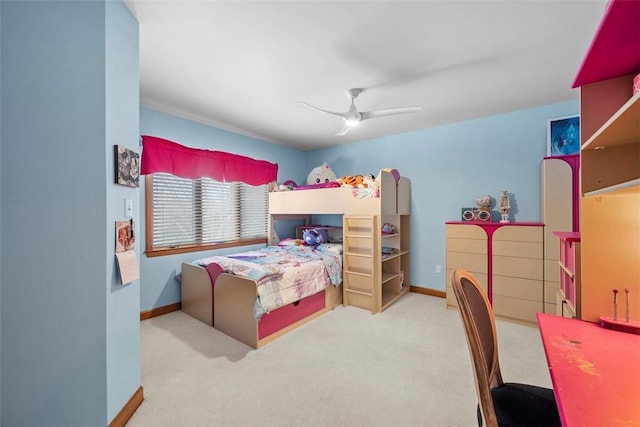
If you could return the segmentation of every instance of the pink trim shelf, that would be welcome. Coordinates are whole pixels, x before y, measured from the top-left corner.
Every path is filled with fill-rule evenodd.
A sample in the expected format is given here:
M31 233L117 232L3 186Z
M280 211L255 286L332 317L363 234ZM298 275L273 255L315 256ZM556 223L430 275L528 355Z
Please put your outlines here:
M553 234L563 240L569 242L579 242L580 240L580 233L578 232L564 232L555 231Z
M576 243L579 244L581 240L580 232L566 232L554 231L553 234L559 238L560 250L559 248L560 260L560 289L563 293L566 300L570 302L573 310L577 310L577 306L579 298L578 295L580 291L578 288L579 284L575 274L580 274L576 270L576 263L580 262L575 258L580 256L576 248Z

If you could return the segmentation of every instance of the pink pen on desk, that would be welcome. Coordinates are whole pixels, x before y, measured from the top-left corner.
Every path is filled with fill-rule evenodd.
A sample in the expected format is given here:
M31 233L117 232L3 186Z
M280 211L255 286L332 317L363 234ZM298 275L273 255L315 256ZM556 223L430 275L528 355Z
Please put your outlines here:
M613 320L616 321L617 321L617 299L618 289L613 289Z

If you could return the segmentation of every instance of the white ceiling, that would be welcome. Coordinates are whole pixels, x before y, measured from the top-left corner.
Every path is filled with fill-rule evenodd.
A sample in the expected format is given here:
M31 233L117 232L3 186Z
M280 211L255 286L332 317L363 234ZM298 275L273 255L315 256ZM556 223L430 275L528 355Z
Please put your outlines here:
M140 97L142 105L238 133L306 150L359 141L578 98L571 85L605 10L606 0L572 1L481 1L250 1L124 0L140 24ZM349 101L344 92L350 88L366 88L355 103L361 111L419 105L421 112L367 120L344 136L333 136L344 127L342 119L298 105L299 100L333 111L348 111Z

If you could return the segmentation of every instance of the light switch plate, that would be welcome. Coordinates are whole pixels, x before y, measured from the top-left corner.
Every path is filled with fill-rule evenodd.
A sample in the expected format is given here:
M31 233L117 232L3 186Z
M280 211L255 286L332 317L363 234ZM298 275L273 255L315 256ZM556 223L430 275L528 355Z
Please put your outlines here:
M125 217L128 218L133 218L133 200L131 199L125 199Z

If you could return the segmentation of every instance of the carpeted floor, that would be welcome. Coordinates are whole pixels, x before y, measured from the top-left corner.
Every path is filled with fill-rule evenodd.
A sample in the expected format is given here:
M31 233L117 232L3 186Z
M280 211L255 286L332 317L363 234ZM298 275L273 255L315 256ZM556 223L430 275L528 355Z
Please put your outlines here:
M445 309L445 299L410 293L384 312L376 315L355 307L339 307L258 350L254 350L179 311L141 322L142 383L145 400L127 425L131 427L190 426L476 426L476 400L472 370L464 334L458 312ZM505 381L522 382L552 387L539 334L537 328L497 320L497 325L502 373Z

